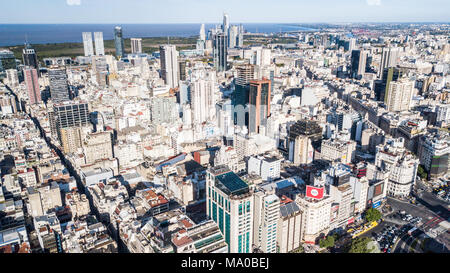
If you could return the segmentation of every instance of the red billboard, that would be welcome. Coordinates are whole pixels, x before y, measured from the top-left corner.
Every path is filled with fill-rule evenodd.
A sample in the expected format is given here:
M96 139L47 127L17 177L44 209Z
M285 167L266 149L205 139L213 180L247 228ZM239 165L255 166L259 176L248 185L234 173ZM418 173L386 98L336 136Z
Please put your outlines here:
M317 199L322 199L324 194L324 188L322 187L317 187L309 186L310 185L306 186L306 196L309 197Z

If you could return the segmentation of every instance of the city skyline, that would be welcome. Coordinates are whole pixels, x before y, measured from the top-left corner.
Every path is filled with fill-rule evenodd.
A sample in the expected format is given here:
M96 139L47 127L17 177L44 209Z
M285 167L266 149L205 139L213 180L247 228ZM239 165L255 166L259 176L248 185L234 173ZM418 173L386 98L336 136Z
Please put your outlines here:
M252 0L243 2L232 0L223 3L219 1L192 0L188 1L172 0L162 2L133 0L129 1L113 0L109 1L103 0L86 1L80 0L37 1L17 0L14 4L4 5L4 16L0 22L0 24L68 24L107 24L111 23L124 24L136 24L140 23L149 24L161 23L166 24L189 23L221 23L217 20L224 12L230 15L230 22L251 23L269 22L274 23L332 23L365 22L369 23L378 22L382 23L387 22L450 22L450 2L442 0L423 1L419 0L408 1L398 0L345 0L336 5L335 1L321 0L313 2L305 1L282 0L275 3L268 1L256 1ZM39 16L43 12L47 13L45 21ZM148 12L152 10L156 11L165 10L169 12Z
M441 0L430 0L426 8L417 1L395 0L343 0L337 5L329 0L304 1L282 0L275 3L267 0L241 2L230 0L224 4L214 0L169 0L165 2L102 0L17 0L12 8L23 11L18 17L34 21L35 15L27 16L31 8L45 20L53 20L64 14L69 22L114 18L114 24L53 25L0 25L0 67L0 253L146 253L160 265L196 271L230 268L241 270L279 268L274 253L326 253L450 253L450 247L450 54L450 23L432 24L369 23L351 24L266 23L273 19L292 20L311 10L310 18L321 12L321 19L345 15L347 20L371 14L379 18L427 18L429 11L438 17L446 12ZM266 253L266 257L210 259L171 255L170 263L163 263L158 254L189 254L198 253ZM117 23L125 18L136 20L217 20L222 17L219 24L138 24ZM259 19L265 23L240 23L244 20Z

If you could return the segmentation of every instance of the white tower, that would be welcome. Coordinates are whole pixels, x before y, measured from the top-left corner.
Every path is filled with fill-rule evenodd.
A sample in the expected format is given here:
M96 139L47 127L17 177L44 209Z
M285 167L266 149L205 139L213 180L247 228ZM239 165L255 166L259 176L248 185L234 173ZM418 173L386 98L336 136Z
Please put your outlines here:
M174 88L178 86L178 53L175 45L161 45L160 48L161 73L161 74L164 81L170 88Z
M92 37L92 33L90 32L83 32L82 35L83 39L84 51L85 56L93 56L94 54L93 44Z
M105 55L104 51L104 47L103 34L102 32L94 32L95 50L97 56L104 55Z

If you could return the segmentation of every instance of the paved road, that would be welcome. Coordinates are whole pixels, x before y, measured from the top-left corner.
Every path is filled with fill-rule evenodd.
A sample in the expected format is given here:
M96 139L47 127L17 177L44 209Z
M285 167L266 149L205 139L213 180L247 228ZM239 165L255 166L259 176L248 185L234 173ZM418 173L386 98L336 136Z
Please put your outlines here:
M423 238L424 232L420 231L418 232L412 236L408 235L407 233L400 237L399 241L397 243L394 247L392 252L395 253L422 253L421 245ZM413 242L417 241L415 244Z
M434 217L438 215L436 214L425 206L419 205L410 204L409 202L405 201L400 201L400 200L389 197L387 198L387 202L394 210L395 211L400 211L404 210L405 212L410 214L415 217L421 217L425 221Z

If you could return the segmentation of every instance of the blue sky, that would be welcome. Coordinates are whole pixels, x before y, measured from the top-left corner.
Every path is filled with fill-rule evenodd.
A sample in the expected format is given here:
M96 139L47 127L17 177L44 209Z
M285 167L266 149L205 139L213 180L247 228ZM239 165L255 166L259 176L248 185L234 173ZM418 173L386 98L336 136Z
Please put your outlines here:
M450 22L450 0L0 0L0 23L145 23L217 23L221 21L223 12L228 12L231 23L269 22L284 23L333 22Z

